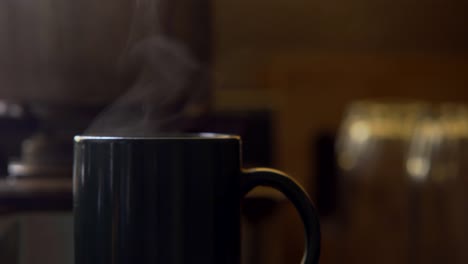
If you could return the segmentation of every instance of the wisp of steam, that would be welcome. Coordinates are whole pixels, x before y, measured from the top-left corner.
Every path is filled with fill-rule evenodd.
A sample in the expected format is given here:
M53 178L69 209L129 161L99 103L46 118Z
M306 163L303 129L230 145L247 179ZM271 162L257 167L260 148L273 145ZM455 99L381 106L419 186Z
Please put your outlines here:
M114 136L154 136L161 133L170 133L183 132L190 128L195 117L201 115L207 108L209 101L209 88L207 74L203 72L197 61L183 45L158 34L154 33L149 36L141 38L126 50L121 63L122 72L121 76L128 90L96 118L85 132L86 135ZM135 35L136 30L132 30L132 34ZM137 22L134 26L141 27Z

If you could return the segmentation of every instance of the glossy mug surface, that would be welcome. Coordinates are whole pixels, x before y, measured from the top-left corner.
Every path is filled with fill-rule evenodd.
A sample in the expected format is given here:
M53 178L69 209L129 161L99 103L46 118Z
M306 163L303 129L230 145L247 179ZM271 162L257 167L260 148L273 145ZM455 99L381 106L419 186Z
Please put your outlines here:
M75 233L75 264L201 264L240 264L240 206L243 196L256 186L270 186L283 192L295 205L304 221L307 241L304 263L318 263L320 236L318 216L306 194L291 178L280 172L269 169L243 170L241 166L241 142L238 137L226 135L188 135L184 136L149 137L75 137L74 186Z

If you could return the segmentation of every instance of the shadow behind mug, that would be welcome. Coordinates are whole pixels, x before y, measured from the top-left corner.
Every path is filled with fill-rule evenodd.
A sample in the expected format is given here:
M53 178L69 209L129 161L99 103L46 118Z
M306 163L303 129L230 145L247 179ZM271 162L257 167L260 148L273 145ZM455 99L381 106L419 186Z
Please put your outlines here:
M224 135L187 135L183 136L153 137L75 137L74 190L75 230L75 264L128 264L133 263L150 264L240 264L240 206L242 197L257 186L268 186L278 189L286 195L297 208L304 222L306 237L306 250L303 263L314 264L318 263L320 247L320 233L318 216L306 194L298 184L281 172L269 169L242 170L241 165L241 143L239 137Z

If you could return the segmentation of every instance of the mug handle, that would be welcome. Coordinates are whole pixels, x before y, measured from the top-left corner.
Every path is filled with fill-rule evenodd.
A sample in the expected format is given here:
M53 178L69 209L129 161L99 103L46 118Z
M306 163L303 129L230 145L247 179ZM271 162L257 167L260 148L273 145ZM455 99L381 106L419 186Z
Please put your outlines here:
M282 172L277 170L265 168L257 168L253 169L242 170L242 183L241 181L242 195L244 196L256 187L259 186L271 187L281 192L291 201L298 211L303 221L306 235L306 244L304 256L301 263L304 264L317 264L320 256L320 242L321 238L319 218L318 214L308 196L301 186L289 176Z

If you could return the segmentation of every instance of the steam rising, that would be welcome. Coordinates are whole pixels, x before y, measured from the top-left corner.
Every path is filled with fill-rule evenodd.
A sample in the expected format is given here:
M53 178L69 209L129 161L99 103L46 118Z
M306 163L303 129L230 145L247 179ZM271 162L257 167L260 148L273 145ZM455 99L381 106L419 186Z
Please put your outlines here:
M84 134L91 135L122 136L151 136L160 133L183 132L192 125L191 123L194 118L201 115L207 108L209 100L209 87L207 83L207 75L203 73L198 63L181 44L159 36L153 36L142 40L128 50L123 63L123 80L130 89L106 110L98 116Z
M184 46L179 43L162 36L164 15L168 15L168 2L157 0L136 0L134 6L132 24L127 45L124 51L120 67L121 71L122 82L129 90L124 94L105 111L98 116L88 129L85 134L92 135L119 136L151 136L160 133L183 132L191 128L193 122L207 110L209 103L209 95L208 75L203 72L197 61Z

